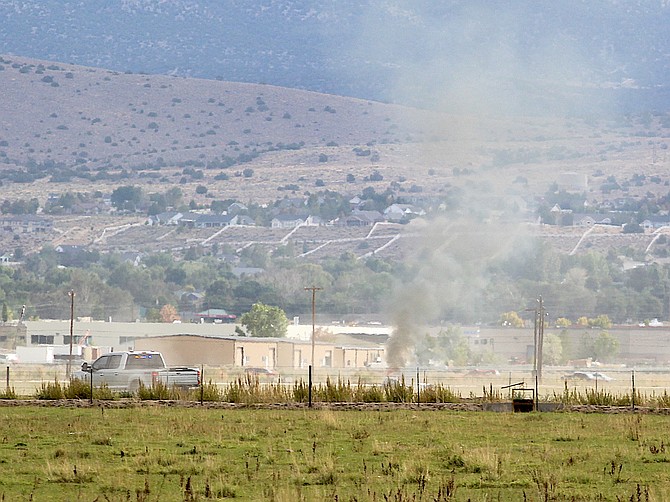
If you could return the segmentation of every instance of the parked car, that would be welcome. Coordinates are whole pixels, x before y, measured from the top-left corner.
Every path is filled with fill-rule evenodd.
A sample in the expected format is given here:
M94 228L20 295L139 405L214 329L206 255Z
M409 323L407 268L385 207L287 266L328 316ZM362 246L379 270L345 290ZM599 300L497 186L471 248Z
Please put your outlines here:
M562 377L565 380L575 380L594 381L598 380L605 381L610 381L614 379L603 373L599 372L575 371Z
M476 368L468 371L467 374L469 376L496 376L500 374L498 370L494 369Z
M93 378L93 384L97 386L104 385L113 390L123 390L134 392L142 385L149 387L154 383L159 382L171 387L194 388L200 385L200 372L198 368L175 367L168 368L160 352L150 351L124 351L122 352L112 352L101 356L92 363L84 362L80 370L73 374L74 378L90 382Z
M593 373L594 379L605 381L610 381L614 380L613 378L603 373L599 372L595 372Z
M279 378L279 374L275 371L271 369L260 367L247 367L244 371L245 375L252 378L258 378L260 382L274 381Z

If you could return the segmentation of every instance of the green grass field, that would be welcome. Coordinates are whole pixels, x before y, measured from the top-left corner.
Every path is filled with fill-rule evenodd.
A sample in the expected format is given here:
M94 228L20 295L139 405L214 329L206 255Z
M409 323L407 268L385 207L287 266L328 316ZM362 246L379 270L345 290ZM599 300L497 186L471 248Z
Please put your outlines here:
M143 405L124 408L10 406L0 407L0 498L9 501L183 501L229 499L260 501L380 501L509 500L513 501L578 500L665 501L670 496L670 418L656 415L553 413L538 414L399 410L393 411L335 411L326 409L298 410L183 408L161 405Z

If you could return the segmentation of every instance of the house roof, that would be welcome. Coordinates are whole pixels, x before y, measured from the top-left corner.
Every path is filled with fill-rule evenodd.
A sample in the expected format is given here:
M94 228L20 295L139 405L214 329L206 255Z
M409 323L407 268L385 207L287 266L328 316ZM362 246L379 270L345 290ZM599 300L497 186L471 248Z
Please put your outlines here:
M229 215L207 214L201 214L196 216L195 223L198 224L205 224L218 223L216 224L225 223L229 223L236 217L233 215Z
M361 210L353 210L350 215L345 219L357 219L363 221L374 222L379 221L383 221L384 219L383 215L379 211Z
M209 309L198 313L195 315L201 317L214 318L235 318L237 317L229 313L223 309Z
M273 220L284 221L288 222L301 221L302 223L306 219L302 216L293 214L281 213L274 217Z

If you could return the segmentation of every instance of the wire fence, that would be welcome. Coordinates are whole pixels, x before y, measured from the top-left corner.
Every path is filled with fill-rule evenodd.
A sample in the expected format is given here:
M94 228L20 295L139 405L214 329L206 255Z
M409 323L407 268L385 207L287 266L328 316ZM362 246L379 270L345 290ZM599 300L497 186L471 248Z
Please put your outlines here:
M373 400L403 399L419 401L421 396L446 399L511 399L514 389L533 387L536 381L530 368L515 367L504 370L495 370L476 368L454 368L447 370L419 369L405 369L401 371L391 371L387 369L337 370L322 368L315 370L312 376L316 399L338 400L364 399ZM572 368L553 367L545 370L537 387L539 399L558 399L571 393L576 396L592 393L614 397L641 395L648 399L669 400L667 391L670 386L670 368L637 369L615 368L584 371L576 371ZM273 395L284 400L300 400L309 380L308 370L300 368L280 368L264 371L249 368L200 366L202 387L222 399L232 396L230 390L254 389L264 401ZM48 385L67 385L70 381L67 364L12 364L6 366L4 385L0 384L0 393L4 389L4 395L25 398L38 397ZM202 397L197 391L180 397L197 400ZM393 392L402 392L402 396L393 396Z

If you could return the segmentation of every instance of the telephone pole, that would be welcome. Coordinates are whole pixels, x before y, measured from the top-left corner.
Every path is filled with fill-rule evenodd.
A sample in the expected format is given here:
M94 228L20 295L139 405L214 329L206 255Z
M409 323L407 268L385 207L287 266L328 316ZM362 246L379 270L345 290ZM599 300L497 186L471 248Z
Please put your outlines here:
M73 289L68 292L71 301L70 310L70 335L69 352L69 356L67 368L67 373L68 379L71 375L72 366L73 350L73 337L74 307L74 301L75 293Z
M311 302L312 308L312 324L311 347L311 362L309 366L308 379L308 404L309 408L312 408L312 397L313 375L313 370L315 355L315 299L316 291L323 289L318 287L313 286L303 288L312 292L312 298Z
M542 378L543 352L544 324L545 317L548 315L544 307L542 295L536 300L537 306L533 309L527 309L525 310L534 312L534 346L533 369L533 376L535 383L535 408L537 412L539 384Z
M312 310L312 324L311 347L311 366L314 367L315 349L315 298L316 292L321 290L324 288L316 287L312 286L303 288L312 292L311 306Z

